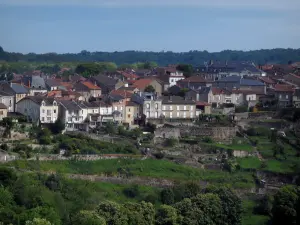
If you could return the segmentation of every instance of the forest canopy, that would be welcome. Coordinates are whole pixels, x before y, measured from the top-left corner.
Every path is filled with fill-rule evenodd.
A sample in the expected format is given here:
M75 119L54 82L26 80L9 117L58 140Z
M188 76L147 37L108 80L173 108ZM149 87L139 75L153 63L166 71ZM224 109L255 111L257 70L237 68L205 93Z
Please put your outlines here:
M202 65L204 61L215 60L226 61L224 60L235 61L252 61L258 64L274 63L285 64L300 61L300 49L267 49L248 51L238 51L226 50L219 52L215 52L211 53L207 51L193 51L178 53L168 51L154 52L134 51L112 52L91 52L84 50L79 53L66 53L62 54L52 53L39 54L31 53L27 54L6 52L0 45L0 61L13 62L45 62L49 63L72 62L113 62L118 65L125 64L130 64L138 62L155 62L161 66L171 64L176 64L181 63L194 65L192 66Z

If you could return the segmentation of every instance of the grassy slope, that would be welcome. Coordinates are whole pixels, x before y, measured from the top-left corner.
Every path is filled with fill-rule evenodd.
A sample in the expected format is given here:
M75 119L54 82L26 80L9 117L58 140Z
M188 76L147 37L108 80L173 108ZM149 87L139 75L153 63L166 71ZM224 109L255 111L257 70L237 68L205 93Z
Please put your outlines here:
M85 161L45 161L41 162L31 161L16 161L6 164L6 165L24 169L48 171L55 171L63 173L92 174L97 174L99 175L104 174L117 175L119 170L128 171L133 175L138 176L170 179L179 180L199 180L207 181L211 183L222 183L231 185L238 188L248 188L254 186L254 181L251 172L240 172L232 173L221 171L207 170L194 168L178 164L164 160L154 160L150 159L144 160L116 159L111 159L109 160Z
M254 201L248 200L244 200L243 203L243 210L242 221L242 225L266 225L269 219L269 217L267 216L254 214L253 211L254 207L255 209L256 204Z

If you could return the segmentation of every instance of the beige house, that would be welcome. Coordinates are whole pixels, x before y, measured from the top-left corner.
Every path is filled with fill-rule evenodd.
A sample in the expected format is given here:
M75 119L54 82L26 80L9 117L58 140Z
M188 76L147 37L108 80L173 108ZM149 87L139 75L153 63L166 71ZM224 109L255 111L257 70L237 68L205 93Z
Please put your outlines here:
M130 101L126 103L125 110L125 114L124 123L129 124L129 126L134 125L134 120L138 118L140 109L139 105L131 101Z
M200 101L196 102L196 115L197 117L202 114L211 114L211 104L210 104L206 102L203 102Z
M164 118L177 119L190 119L195 118L196 114L196 102L193 100L185 98L178 96L163 96L162 103L162 114L166 117Z
M5 119L7 116L8 110L6 106L7 105L5 105L2 103L0 103L0 121L2 121L4 117Z

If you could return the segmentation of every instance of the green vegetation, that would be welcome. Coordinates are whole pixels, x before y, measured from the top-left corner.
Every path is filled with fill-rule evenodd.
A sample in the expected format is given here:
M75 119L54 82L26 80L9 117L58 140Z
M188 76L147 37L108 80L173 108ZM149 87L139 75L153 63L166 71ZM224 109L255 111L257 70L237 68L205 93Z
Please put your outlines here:
M255 208L257 207L257 203L255 201L251 200L244 200L242 203L243 208L242 225L266 225L269 220L270 220L270 217L266 215L263 215L255 214Z
M245 158L238 158L237 161L239 164L241 168L242 169L260 169L261 167L262 162L256 157L249 157Z
M4 164L8 166L13 166L20 169L25 169L39 171L57 171L61 173L80 174L99 174L133 176L151 177L158 178L164 178L178 180L200 180L218 184L227 184L237 188L250 188L255 185L252 173L248 172L241 172L231 173L223 171L218 171L198 169L182 165L176 164L172 162L164 160L154 160L150 159L144 160L120 159L108 159L110 160L84 161L77 161L73 160L67 161L42 161L38 162L34 161L16 161Z

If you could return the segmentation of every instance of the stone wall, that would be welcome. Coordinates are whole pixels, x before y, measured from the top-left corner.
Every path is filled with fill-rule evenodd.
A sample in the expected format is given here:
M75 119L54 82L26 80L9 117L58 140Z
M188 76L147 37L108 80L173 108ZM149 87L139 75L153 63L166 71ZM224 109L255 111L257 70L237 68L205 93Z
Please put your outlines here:
M249 119L266 119L273 118L275 116L275 112L272 112L268 111L266 112L255 112L257 113L251 112L249 114Z
M187 137L211 137L216 140L226 140L231 139L236 136L237 128L235 127L209 127L189 126L178 126L174 127L163 127L156 129L155 133L155 138L169 138L174 137L172 138Z

